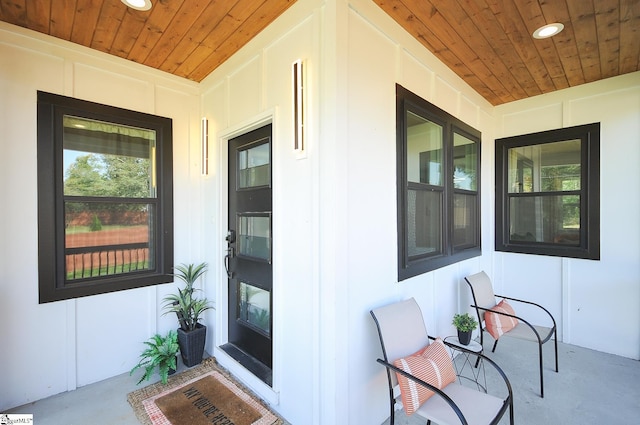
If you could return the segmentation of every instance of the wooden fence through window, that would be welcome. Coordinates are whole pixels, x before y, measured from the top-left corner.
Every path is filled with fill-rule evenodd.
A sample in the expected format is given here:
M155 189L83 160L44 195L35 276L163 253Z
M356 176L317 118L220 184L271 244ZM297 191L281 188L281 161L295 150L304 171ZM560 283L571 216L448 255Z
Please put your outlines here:
M71 280L126 273L141 270L147 270L150 268L149 247L149 242L135 243L86 247L67 248L65 251L66 263L66 280Z

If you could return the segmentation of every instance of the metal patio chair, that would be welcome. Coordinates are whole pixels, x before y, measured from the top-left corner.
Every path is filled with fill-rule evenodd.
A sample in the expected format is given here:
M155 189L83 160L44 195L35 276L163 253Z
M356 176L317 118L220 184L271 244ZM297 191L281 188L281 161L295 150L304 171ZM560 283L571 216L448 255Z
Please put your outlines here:
M411 298L404 301L393 303L370 311L377 327L384 358L376 361L386 367L390 402L390 425L394 424L396 406L403 406L399 387L398 374L413 382L434 392L435 393L418 407L415 413L426 419L428 425L433 421L440 425L482 425L497 424L509 408L510 414L510 425L514 424L513 409L513 397L510 382L498 365L481 354L469 352L478 356L489 365L493 366L504 382L507 394L504 398L488 394L474 386L464 386L456 379L440 389L436 384L428 383L394 364L397 360L409 357L434 343L435 338L428 335L421 311L415 299ZM456 350L465 350L456 345ZM452 359L447 355L448 362Z
M543 344L553 339L555 346L555 371L558 372L558 354L556 321L549 311L541 305L530 301L499 295L494 293L491 280L486 273L483 271L464 278L470 287L473 299L472 307L476 309L478 320L480 324L480 344L483 345L483 333L487 332L486 311L492 311L498 321L516 319L518 323L511 329L506 331L495 339L492 350L494 353L500 336L507 336L534 342L538 344L540 384L540 395L544 398L543 363ZM550 317L551 327L534 325L514 312L510 314L497 307L496 297L519 303L531 305L545 312Z

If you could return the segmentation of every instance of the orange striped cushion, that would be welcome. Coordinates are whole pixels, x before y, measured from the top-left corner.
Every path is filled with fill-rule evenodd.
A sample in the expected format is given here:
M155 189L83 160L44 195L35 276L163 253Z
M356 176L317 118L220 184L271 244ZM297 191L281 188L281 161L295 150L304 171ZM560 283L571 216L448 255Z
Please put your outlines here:
M518 324L518 319L487 311L485 314L485 321L486 329L492 336L496 340L505 333L511 330ZM515 312L512 307L508 304L506 300L503 300L491 309L492 310L508 314L515 315Z
M441 339L437 338L434 342L410 356L393 361L395 366L412 375L440 389L455 381L456 375L451 359ZM400 387L402 401L407 415L411 415L429 398L435 393L412 380L407 378L400 374L396 373Z

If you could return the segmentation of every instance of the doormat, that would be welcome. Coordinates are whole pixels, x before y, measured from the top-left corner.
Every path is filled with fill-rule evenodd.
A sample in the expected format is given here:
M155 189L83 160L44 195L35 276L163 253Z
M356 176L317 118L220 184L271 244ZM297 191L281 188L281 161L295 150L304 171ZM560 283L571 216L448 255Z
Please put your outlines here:
M170 377L167 385L157 383L130 393L127 397L141 423L147 425L188 425L211 424L240 425L279 425L284 422L268 409L258 398L251 394L222 370L218 370L213 359L209 358L196 367Z

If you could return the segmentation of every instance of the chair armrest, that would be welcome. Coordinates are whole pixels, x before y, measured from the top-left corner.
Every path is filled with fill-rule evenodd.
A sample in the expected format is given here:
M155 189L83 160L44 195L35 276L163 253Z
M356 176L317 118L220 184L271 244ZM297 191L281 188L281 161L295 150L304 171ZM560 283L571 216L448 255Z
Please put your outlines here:
M383 365L387 368L397 373L402 375L411 380L416 382L421 385L427 388L436 394L441 397L446 401L456 414L460 420L462 425L468 425L468 423L461 411L452 399L448 395L438 388L395 366L382 359L378 358L377 362Z
M475 305L470 306L478 310L489 311L495 314L501 315L514 318L523 323L527 325L536 336L539 343L542 343L543 341L535 327L525 319L519 316L506 313L485 308ZM553 327L552 329L556 330L556 325L555 320L551 314L543 307L531 302L522 301L528 304L536 305L541 308L549 314L553 323ZM496 295L497 297L504 298L515 301L519 301L521 300ZM545 342L550 338L553 333L554 332L550 332L547 338L544 339Z
M501 298L526 304L532 305L544 311L550 318L553 324L553 327L555 330L556 326L556 322L553 316L546 308L539 304L534 302L520 299L501 295L495 294L495 296Z

